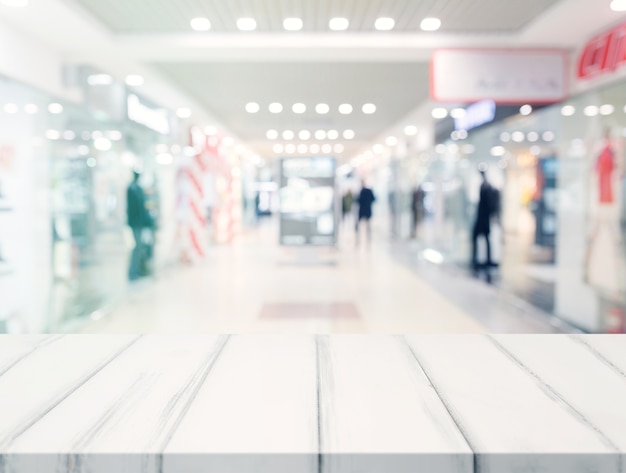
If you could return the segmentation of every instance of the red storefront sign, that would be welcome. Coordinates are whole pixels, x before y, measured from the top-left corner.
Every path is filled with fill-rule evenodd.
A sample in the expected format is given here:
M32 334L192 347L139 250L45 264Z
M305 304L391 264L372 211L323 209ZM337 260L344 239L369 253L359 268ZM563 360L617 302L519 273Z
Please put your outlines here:
M589 41L583 50L579 58L577 73L578 79L588 79L613 72L626 63L626 22L616 27L595 37Z

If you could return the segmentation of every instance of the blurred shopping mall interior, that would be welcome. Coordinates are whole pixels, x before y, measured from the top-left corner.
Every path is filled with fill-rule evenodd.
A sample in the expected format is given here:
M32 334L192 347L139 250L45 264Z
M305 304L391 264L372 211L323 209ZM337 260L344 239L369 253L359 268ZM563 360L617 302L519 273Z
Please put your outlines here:
M0 0L0 333L254 333L261 332L336 333L623 333L626 325L626 0L239 0Z

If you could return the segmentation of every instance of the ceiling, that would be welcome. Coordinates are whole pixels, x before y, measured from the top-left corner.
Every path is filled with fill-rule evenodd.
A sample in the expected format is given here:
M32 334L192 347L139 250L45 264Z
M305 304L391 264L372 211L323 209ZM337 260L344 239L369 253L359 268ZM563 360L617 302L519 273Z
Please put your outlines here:
M429 99L429 60L434 50L441 48L560 48L574 50L597 31L625 18L626 13L617 14L608 8L608 0L58 0L32 0L29 13L0 10L0 16L65 52L68 59L78 63L89 63L120 78L131 73L141 73L147 81L135 91L172 108L188 107L194 110L188 124L214 125L250 146L253 151L267 157L274 157L273 144L321 143L325 140L298 140L297 135L300 130L355 130L355 139L345 140L341 136L332 142L345 146L339 157L346 161L392 134L399 134L406 124L423 125L416 120L432 120L429 111L433 105ZM238 32L235 21L241 17L254 17L259 25L256 31ZM424 17L438 17L442 23L440 31L421 32L420 23ZM201 15L211 21L211 30L203 32L191 31L190 20ZM376 31L373 26L377 17L394 17L396 24L392 31ZM339 15L351 22L347 31L329 31L328 20ZM303 19L303 31L284 31L281 21L289 16ZM291 129L297 138L268 140L265 135L271 129L280 132ZM349 115L338 114L337 106L343 103L351 104L355 110ZM318 102L330 105L330 113L321 116L313 109ZM365 102L377 105L376 113L367 116L360 109ZM274 101L283 104L283 113L269 113L268 105ZM258 102L261 111L252 114L245 111L247 102ZM298 115L291 110L293 103L304 103L308 111Z

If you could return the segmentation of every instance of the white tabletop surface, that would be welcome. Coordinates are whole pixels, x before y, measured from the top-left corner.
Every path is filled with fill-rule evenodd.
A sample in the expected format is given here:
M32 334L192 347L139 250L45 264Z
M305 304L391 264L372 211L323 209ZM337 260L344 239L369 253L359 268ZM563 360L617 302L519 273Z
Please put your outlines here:
M340 473L510 473L626 473L626 336L592 335L406 335L218 335L214 336L108 335L45 335L37 336L0 336L0 473Z

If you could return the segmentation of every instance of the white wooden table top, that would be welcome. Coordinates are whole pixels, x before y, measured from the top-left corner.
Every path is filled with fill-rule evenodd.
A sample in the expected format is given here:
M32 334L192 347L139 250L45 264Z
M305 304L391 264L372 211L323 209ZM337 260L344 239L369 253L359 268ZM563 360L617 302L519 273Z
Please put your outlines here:
M358 473L533 473L626 473L626 336L592 335L414 335L403 336L347 335L233 335L229 336L43 335L39 336L0 336L0 473Z

